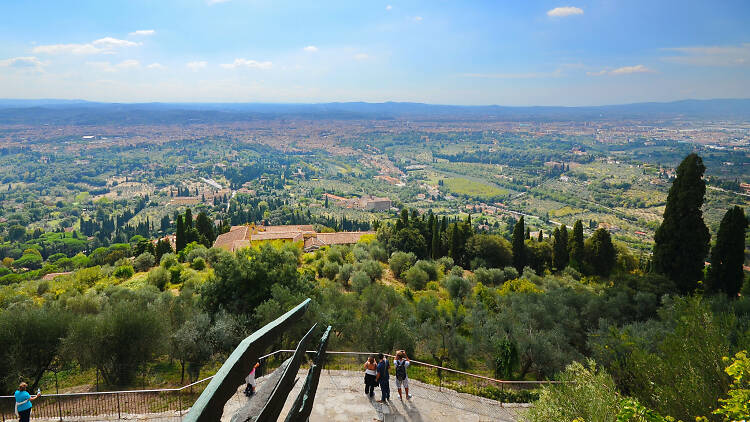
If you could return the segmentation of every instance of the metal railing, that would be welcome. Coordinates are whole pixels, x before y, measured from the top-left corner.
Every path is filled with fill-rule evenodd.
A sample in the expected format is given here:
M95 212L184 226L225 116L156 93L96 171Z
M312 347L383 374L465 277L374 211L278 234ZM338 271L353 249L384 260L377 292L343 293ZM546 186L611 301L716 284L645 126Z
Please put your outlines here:
M179 388L129 390L123 391L45 394L33 402L32 419L39 419L63 421L81 421L94 417L98 420L111 420L132 419L132 415L151 415L160 421L181 421L213 377L211 376ZM498 408L504 406L505 397L522 397L543 385L558 382L554 381L525 381L501 380L418 361L412 359L408 372L409 379L421 382L419 386L413 386L411 392L423 399L431 400L480 415L493 416ZM328 351L324 370L331 384L329 388L359 390L364 391L363 380L363 363L371 353L358 352ZM260 378L274 370L295 351L283 349L259 357L261 365L255 376ZM14 396L0 396L0 422L15 421L14 406ZM391 398L397 398L393 365L391 359ZM446 395L447 389L460 394ZM307 350L309 357L317 352ZM304 362L302 367L307 368L309 364ZM386 354L389 358L394 359L394 355Z
M192 405L213 376L211 376L179 388L132 390L121 391L45 394L33 401L31 419L42 419L64 421L77 421L95 416L97 420L111 420L130 419L131 415L153 414L159 416L159 420L167 421L171 420L181 421L183 416ZM4 422L17 420L14 410L15 401L14 396L0 396L0 420Z

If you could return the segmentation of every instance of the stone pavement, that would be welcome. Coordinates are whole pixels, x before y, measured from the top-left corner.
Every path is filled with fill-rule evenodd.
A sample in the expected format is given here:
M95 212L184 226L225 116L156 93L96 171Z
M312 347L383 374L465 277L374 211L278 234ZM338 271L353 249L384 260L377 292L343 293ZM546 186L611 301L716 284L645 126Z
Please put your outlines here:
M375 399L371 400L364 394L363 375L358 372L334 370L324 370L321 377L310 422L371 422L375 421L390 422L485 422L489 421L508 422L520 421L520 416L526 409L525 405L504 404L491 400L444 389L441 391L438 387L411 380L410 392L415 396L410 400L399 400L395 384L395 378L391 376L391 404L376 403L381 391L376 389ZM226 404L222 422L229 422L233 414L249 400L243 394L244 384ZM284 418L300 389L308 369L300 369L297 384L290 395L280 420ZM258 380L259 386L267 377L263 377Z

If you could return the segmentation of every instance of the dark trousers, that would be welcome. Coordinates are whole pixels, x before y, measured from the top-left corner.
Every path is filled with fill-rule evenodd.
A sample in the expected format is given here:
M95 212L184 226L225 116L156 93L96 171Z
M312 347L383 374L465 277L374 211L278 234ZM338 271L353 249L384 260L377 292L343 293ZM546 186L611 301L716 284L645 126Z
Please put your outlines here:
M19 411L18 413L19 417L19 422L29 422L30 418L31 408L30 408L23 411Z
M364 379L365 387L365 394L369 394L371 396L375 395L374 394L374 389L377 384L375 380L375 375L368 375L366 374Z
M389 380L387 379L380 379L379 381L379 385L381 389L381 400L384 401L387 399L390 399L390 391Z

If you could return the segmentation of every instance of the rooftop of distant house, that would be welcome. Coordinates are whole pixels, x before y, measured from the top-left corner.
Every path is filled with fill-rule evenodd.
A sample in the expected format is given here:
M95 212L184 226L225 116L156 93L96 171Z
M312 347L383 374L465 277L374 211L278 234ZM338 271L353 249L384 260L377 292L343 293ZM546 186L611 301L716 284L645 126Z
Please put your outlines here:
M232 252L249 246L257 242L277 240L295 242L302 242L305 251L310 251L325 246L339 244L353 244L358 242L363 236L376 233L371 231L320 233L315 231L313 225L281 225L273 226L251 225L240 225L231 227L229 232L219 235L214 243L214 247L219 247Z

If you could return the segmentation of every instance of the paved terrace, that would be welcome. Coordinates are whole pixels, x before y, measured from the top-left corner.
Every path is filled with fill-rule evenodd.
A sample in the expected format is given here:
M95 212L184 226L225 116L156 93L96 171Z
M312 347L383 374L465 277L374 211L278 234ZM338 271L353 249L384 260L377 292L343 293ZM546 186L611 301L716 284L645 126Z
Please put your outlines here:
M526 410L526 405L514 404L503 404L496 401L461 393L416 381L411 380L410 392L414 397L410 400L399 400L395 385L395 378L391 375L391 404L381 404L374 401L380 398L380 390L376 389L375 397L371 400L364 393L363 374L359 372L336 370L324 370L321 376L310 422L371 422L375 421L390 422L482 422L491 421L508 422L521 420L520 416ZM222 422L230 422L232 415L249 400L243 394L244 384L225 406ZM301 369L298 375L299 379L280 417L282 421L299 391L308 369ZM258 390L263 383L267 377L258 378Z

